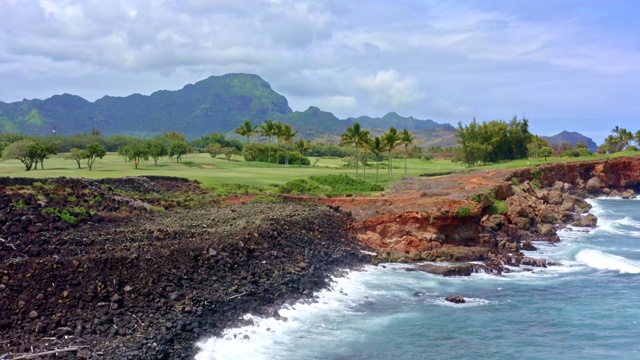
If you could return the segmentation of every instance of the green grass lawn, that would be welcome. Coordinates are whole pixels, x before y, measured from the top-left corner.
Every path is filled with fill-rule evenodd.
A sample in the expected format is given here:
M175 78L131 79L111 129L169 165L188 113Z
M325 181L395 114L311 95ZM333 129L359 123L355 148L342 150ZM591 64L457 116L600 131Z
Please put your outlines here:
M85 163L82 163L83 169L78 169L74 160L64 160L65 154L58 154L45 161L45 170L25 171L23 165L17 160L0 161L0 176L25 177L41 178L62 176L95 178L143 175L156 175L182 177L200 181L206 187L222 184L261 185L282 184L293 179L304 178L314 175L341 174L354 175L356 169L344 167L344 161L340 158L310 158L312 166L284 165L272 165L268 167L266 163L254 162L245 162L241 156L234 156L230 162L222 157L213 159L207 154L191 154L184 156L180 164L165 158L160 160L157 167L152 161L141 162L137 170L132 163L127 163L115 153L110 153L102 159L97 159L93 166L93 170L89 171ZM617 154L575 158L550 158L545 162L543 158L537 159L526 159L475 167L469 170L479 169L485 170L523 167L546 163L598 159L620 156L632 156L640 154L639 152L623 152ZM434 173L450 171L464 171L470 169L449 160L439 160L421 161L417 159L409 159L407 163L407 176L416 176L425 173ZM386 162L381 162L377 182L385 187L404 176L404 159L394 159L393 178L389 181L387 175ZM369 162L366 171L366 180L375 182L375 162ZM364 168L360 166L360 177Z

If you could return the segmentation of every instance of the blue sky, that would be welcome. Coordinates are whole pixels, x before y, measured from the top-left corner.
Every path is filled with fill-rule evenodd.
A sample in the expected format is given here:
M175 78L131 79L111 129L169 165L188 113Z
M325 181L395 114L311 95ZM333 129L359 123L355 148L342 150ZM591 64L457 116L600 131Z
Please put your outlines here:
M640 28L637 24L640 1L483 0L473 1L399 1L193 0L138 1L64 0L0 0L0 101L9 102L71 92L92 101L105 95L124 96L134 93L148 94L159 89L175 90L209 76L235 72L256 73L269 82L276 91L286 96L295 111L317 106L341 118L364 115L381 116L392 110L402 115L451 123L468 122L475 117L480 121L526 116L534 133L550 136L563 130L579 131L600 143L615 125L635 131L640 129Z

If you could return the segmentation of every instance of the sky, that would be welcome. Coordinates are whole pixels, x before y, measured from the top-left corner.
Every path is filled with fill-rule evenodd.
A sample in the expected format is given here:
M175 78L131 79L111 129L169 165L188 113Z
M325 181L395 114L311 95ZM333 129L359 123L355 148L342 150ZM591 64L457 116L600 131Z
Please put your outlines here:
M640 129L640 0L479 0L475 1L383 0L356 1L324 0L0 0L0 101L11 102L68 93L93 101L106 95L123 97L134 93L149 94L160 89L175 90L213 75L232 73L255 73L268 82L275 91L287 97L292 110L303 111L314 105L341 118L364 116L380 117L389 112L455 125L459 122L509 120L514 116L529 118L531 132L549 136L565 130L582 132L600 144L616 125L634 132Z

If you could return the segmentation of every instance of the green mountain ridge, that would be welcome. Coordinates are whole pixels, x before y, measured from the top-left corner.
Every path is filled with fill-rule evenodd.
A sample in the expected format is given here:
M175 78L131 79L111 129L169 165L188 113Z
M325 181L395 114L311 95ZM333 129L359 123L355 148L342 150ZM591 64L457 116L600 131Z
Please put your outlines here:
M219 76L212 76L177 90L160 90L148 95L134 94L124 97L105 96L92 103L76 95L67 94L55 95L45 100L35 99L8 103L0 102L0 133L14 132L37 135L49 135L55 130L57 134L68 135L79 133L89 133L94 127L104 135L120 134L147 137L157 136L166 131L177 131L184 134L189 138L197 138L215 131L221 133L230 134L247 118L257 125L268 119L289 123L297 131L299 137L309 139L325 138L335 140L354 122L359 122L363 128L370 129L375 137L391 126L412 131L418 140L416 144L424 146L439 145L448 146L455 145L455 128L450 124L440 124L432 120L422 120L412 117L404 117L392 111L380 118L363 116L341 120L331 113L311 105L306 111L292 111L286 98L272 89L270 84L256 74L227 74Z
M438 124L431 120L419 120L412 117L406 118L392 112L381 118L362 117L341 120L331 113L312 106L305 111L292 111L286 98L273 90L268 82L253 74L228 74L220 76L212 76L174 91L160 90L148 95L134 94L124 97L105 96L92 103L79 96L69 94L55 95L45 100L35 99L9 103L0 102L0 133L15 132L37 135L51 134L54 130L58 134L69 135L82 132L88 132L95 128L105 135L122 134L146 137L155 136L174 129L192 139L213 132L230 133L247 118L257 125L267 119L289 123L298 131L299 136L310 139L325 137L336 137L355 121L361 121L365 127L381 131L391 126L413 130L428 130L439 129L445 133L452 133L455 129L449 124Z

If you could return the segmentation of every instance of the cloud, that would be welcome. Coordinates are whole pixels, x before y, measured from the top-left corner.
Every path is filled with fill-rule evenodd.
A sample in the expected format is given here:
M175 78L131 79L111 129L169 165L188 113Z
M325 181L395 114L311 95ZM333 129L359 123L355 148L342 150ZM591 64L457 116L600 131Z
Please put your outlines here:
M361 89L369 93L372 97L373 103L377 105L390 106L394 108L421 100L422 96L415 80L407 76L403 76L397 71L393 69L379 71L373 75L358 76L353 79L353 83L354 87Z
M633 15L640 6L632 4L540 2L434 1L410 0L395 2L372 0L366 4L329 0L113 0L4 0L0 14L0 74L3 80L0 90L5 100L50 96L63 91L94 98L107 94L127 95L124 91L147 93L163 88L175 89L206 77L231 72L258 73L300 110L315 105L349 116L369 115L380 116L392 110L418 117L455 122L477 115L488 118L507 118L523 112L545 118L578 118L586 113L608 111L621 119L633 119L639 110L632 95L640 92L640 30Z

